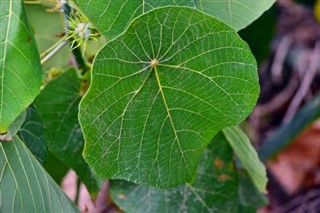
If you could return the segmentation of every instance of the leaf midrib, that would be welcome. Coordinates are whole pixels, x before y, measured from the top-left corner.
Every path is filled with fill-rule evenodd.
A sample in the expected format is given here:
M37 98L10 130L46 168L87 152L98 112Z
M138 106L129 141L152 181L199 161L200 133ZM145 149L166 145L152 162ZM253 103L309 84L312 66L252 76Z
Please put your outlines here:
M157 81L158 86L164 103L167 114L167 115L169 118L171 125L172 126L175 137L175 138L177 141L178 146L184 162L188 171L189 175L193 174L192 173L190 170L190 169L187 162L181 146L178 135L177 136L176 128L175 128L173 120L168 106L164 93L162 89L162 87L159 76L157 69L157 66L155 66L154 69ZM174 141L173 142L174 144Z

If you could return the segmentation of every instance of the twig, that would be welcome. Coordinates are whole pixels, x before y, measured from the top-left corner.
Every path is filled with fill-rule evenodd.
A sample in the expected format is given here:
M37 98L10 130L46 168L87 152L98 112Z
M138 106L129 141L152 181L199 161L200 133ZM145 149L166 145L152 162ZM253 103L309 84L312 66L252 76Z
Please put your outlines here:
M298 90L289 107L284 117L283 122L286 123L291 120L291 119L298 109L301 103L305 97L307 93L319 67L320 46L320 42L317 42L313 51L310 58L310 64L308 69L306 72L302 82Z
M77 176L76 194L75 199L74 201L76 205L78 205L80 194L80 188L81 182L79 178Z
M284 36L286 37L283 37L277 49L275 54L275 58L271 68L271 74L273 82L278 83L280 83L282 80L282 70L284 62L291 46L292 42L292 38L288 36Z
M65 35L49 48L43 52L40 56L40 58L42 58L49 54L50 52L58 46L59 46L59 44L66 40L67 36Z
M51 52L47 53L43 59L41 59L41 65L43 65L51 58L61 49L69 42L67 40L63 40L65 41L60 42Z
M278 109L283 106L286 102L290 100L296 90L297 86L298 86L298 82L294 75L292 76L287 87L283 90L270 101L262 105L259 105L255 107L253 114L259 117L269 114L270 114Z

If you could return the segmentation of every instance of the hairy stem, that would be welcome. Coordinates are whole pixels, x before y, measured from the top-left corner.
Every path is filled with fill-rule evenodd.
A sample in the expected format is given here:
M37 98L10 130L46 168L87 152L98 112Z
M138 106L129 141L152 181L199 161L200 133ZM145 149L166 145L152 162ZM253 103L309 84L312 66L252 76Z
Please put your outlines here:
M83 74L89 70L90 69L88 65L86 63L82 55L80 47L77 47L72 49L72 52L75 58L76 63L78 68L81 72ZM69 22L71 14L72 13L72 9L69 4L64 4L63 7L66 30L67 29L69 28L68 20ZM69 39L69 42L71 46L71 39ZM77 46L77 44L75 42L73 46ZM67 30L66 33L68 33Z

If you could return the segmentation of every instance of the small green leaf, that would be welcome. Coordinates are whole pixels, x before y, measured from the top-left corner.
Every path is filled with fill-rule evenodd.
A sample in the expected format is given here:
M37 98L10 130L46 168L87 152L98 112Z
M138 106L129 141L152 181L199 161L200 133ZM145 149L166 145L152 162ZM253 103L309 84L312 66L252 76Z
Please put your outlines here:
M1 28L0 35L0 133L6 133L11 124L19 115L24 110L25 110L38 94L41 86L43 76L36 44L33 38L32 31L29 29L23 6L23 1L19 0L11 0L9 1L0 1L1 14L0 17L0 24Z
M267 177L266 176L266 170L264 166L260 161L257 154L256 150L252 146L250 141L244 132L238 127L234 126L235 127L231 127L223 129L224 134L236 154L240 160L244 167L248 172L253 182L258 189L262 192L266 192Z
M186 184L173 189L165 190L129 183L125 181L110 181L110 190L112 198L119 207L126 212L164 212L168 213L187 212L237 212L238 206L238 184L239 186L238 176L234 168L232 159L233 157L233 152L223 134L219 133L213 140L203 154L197 169L197 174L195 182L191 184Z
M246 43L242 41L235 31L220 21L191 8L183 7L167 7L154 10L141 16L135 20L124 34L109 42L97 55L92 69L92 81L88 92L80 104L80 121L86 141L84 153L84 157L97 173L105 178L120 179L164 188L173 187L192 180L196 169L197 163L203 151L214 135L224 127L237 124L248 116L256 102L259 91L256 63Z
M23 141L32 153L42 165L44 165L46 160L46 139L45 132L42 121L38 112L37 109L36 110L32 104L27 110L27 116L21 128L18 133L19 138Z
M43 169L37 160L32 155L24 144L18 137L14 137L12 142L4 142L0 143L0 212L44 212L49 213L66 212L70 213L75 212L79 212L74 205L62 191L59 187Z
M239 30L245 27L251 23L256 19L273 4L276 0L223 0L215 1L193 0L163 0L159 1L151 0L136 0L132 1L124 0L92 0L88 2L87 0L77 0L78 3L81 10L88 16L98 29L110 39L111 39L123 32L134 18L151 10L152 9L165 6L186 6L195 8L219 19L228 24L235 29Z
M35 104L40 114L43 121L47 137L47 145L49 150L61 161L69 167L74 169L81 180L86 185L92 196L95 196L99 191L101 180L96 177L89 166L84 160L82 156L84 141L78 120L78 107L81 97L80 95L81 81L78 76L77 71L73 68L69 69L56 79L49 82L36 100Z

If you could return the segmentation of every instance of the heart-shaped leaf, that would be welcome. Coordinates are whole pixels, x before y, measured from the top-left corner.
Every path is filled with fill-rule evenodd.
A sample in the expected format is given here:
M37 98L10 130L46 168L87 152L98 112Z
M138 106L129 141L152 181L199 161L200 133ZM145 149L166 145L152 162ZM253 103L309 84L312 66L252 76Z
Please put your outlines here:
M256 19L273 4L276 0L223 0L215 1L193 0L163 0L159 1L151 0L136 0L132 1L124 0L93 0L89 1L85 0L77 0L80 8L90 19L101 32L111 39L123 32L130 23L132 19L155 8L165 6L186 6L198 9L221 20L234 28L234 29L239 30L245 27L251 23Z
M28 26L23 6L23 1L19 0L11 0L9 1L0 1L1 14L0 17L0 24L1 28L0 33L0 133L4 134L7 132L10 125L19 115L34 99L38 95L42 81L42 70L36 44L33 38L32 32Z
M216 133L224 127L237 124L243 120L251 111L256 102L259 90L256 63L246 43L241 40L234 30L220 21L204 14L194 9L183 7L168 7L154 10L137 18L123 35L108 43L97 55L93 66L91 86L87 94L83 99L80 106L80 122L83 129L86 141L84 157L97 173L104 177L120 179L166 188L175 186L193 179L198 160L204 149Z

